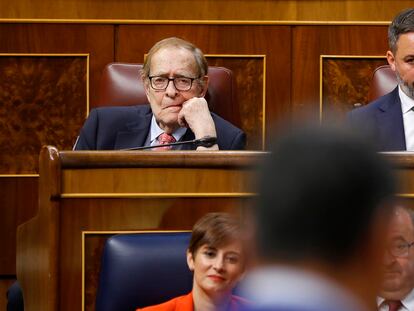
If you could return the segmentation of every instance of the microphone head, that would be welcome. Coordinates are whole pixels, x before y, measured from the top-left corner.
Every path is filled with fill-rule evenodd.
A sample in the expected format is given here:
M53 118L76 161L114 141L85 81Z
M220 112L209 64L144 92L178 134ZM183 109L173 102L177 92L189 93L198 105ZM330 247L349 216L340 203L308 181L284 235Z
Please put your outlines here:
M206 147L210 147L216 144L217 142L217 137L206 136L201 138L195 141L196 147L201 146Z

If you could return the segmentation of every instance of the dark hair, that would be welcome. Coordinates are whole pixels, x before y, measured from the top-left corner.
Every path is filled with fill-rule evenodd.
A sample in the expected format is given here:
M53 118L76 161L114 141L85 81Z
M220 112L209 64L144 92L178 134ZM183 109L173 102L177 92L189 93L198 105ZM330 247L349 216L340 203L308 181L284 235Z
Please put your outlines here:
M208 213L198 220L193 227L188 250L194 257L199 248L204 245L217 248L226 244L234 240L242 240L242 225L240 221L237 217L227 213Z
M204 77L208 72L208 64L206 59L202 51L197 47L193 44L189 42L179 38L174 37L170 37L157 42L150 50L147 55L144 62L141 74L143 80L149 76L150 72L151 63L153 55L162 49L172 47L185 49L189 51L193 54L197 67L199 77Z
M388 29L388 41L390 50L395 54L397 50L397 42L400 36L400 35L411 32L414 32L414 8L410 8L402 11L394 18Z
M255 207L258 242L258 249L263 258L273 260L290 261L312 259L334 264L350 258L355 253L363 238L367 237L374 214L380 210L381 203L393 194L393 180L390 169L384 161L365 140L339 128L305 127L284 136L273 147L265 162L260 175L258 203Z

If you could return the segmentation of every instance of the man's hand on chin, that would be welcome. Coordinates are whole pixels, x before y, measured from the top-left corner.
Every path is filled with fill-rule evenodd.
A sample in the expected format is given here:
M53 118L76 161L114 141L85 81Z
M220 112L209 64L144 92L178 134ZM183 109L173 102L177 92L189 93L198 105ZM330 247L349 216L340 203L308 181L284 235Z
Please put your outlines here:
M196 139L199 139L208 136L217 137L216 128L208 107L207 101L204 98L194 97L182 103L182 108L178 115L178 122L181 127L187 127L191 129L194 134ZM219 150L218 145L216 144L208 148L200 146L196 150Z

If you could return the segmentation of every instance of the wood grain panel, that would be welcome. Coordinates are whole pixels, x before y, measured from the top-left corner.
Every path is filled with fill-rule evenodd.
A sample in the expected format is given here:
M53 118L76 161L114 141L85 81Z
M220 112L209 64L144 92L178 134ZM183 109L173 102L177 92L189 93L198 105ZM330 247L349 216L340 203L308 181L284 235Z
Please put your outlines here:
M109 193L157 193L161 194L170 193L185 193L190 194L196 192L209 193L216 192L222 192L225 188L227 194L245 192L250 188L249 183L250 178L244 178L246 174L237 170L226 170L203 168L198 168L197 176L194 176L193 171L180 168L145 168L123 169L122 168L109 170L105 169L99 170L94 169L90 170L86 169L69 171L63 173L62 191L64 195L88 193L106 194ZM161 174L163 176L164 184L158 184L156 182ZM177 180L178 173L181 179Z
M158 25L154 27L147 25L125 25L119 26L116 57L117 61L134 62L143 62L144 56L155 42L168 37L177 36L192 42L202 49L206 55L265 55L265 85L266 89L265 101L266 109L263 117L265 121L265 127L288 116L290 112L290 84L291 78L290 40L291 29L286 26L248 26L186 25ZM243 95L246 80L252 78L248 67L238 68L241 73L237 82L238 93ZM258 115L246 113L244 125L257 124L253 120ZM263 90L258 90L256 84L252 80L250 84L251 90L258 98ZM260 137L248 137L248 140L252 140L251 147L261 144ZM249 103L256 105L253 111L261 111L263 102ZM232 116L222 116L232 122ZM283 41L283 48L277 43Z
M93 105L97 98L97 86L99 85L100 73L105 64L113 61L114 26L106 25L44 24L14 24L0 23L0 30L0 53L33 53L48 54L63 53L90 54L90 92L91 104ZM0 253L0 274L15 274L16 247L15 243L17 226L32 217L37 209L37 177L29 178L10 178L0 178L0 242L4 247L4 251ZM41 134L50 143L59 144L62 142L49 140L54 137L54 133L49 132L54 126L39 129ZM28 92L36 90L36 88L32 88L31 81L27 81L27 89L22 89L17 95L24 98ZM36 140L34 133L29 133L27 139ZM55 125L61 127L57 130L62 131L66 124ZM25 109L24 114L30 115L31 109ZM21 159L18 163L23 166L27 164ZM45 87L43 79L38 86ZM79 131L80 124L76 124L77 129L73 132ZM5 92L1 92L3 98L7 96ZM56 105L59 105L59 98L56 98ZM17 85L21 85L22 81L16 81ZM65 142L68 148L72 143ZM47 71L43 71L43 75L47 75ZM37 157L32 164L37 163ZM30 71L31 68L24 67ZM1 74L6 74L3 70ZM11 152L7 152L10 157Z
M401 185L400 184L399 193L400 193L404 195L408 195L413 197L414 199L414 172L411 170L401 169L396 170L396 172L398 179L399 180L405 180L406 182Z
M1 247L0 258L0 275L16 275L16 229L19 224L27 221L35 215L37 211L38 193L38 177L0 177L0 243Z
M389 20L399 11L412 5L412 1L406 0L351 0L343 1L321 0L286 0L280 1L258 0L229 0L225 1L219 0L176 0L172 1L166 0L120 1L114 0L96 1L92 0L76 1L54 0L19 0L15 1L3 1L0 5L0 18L64 18L89 19L93 18L106 19L181 19L192 20L196 19L229 20L324 20L332 21L337 20L343 21L360 20L382 21Z
M232 71L236 81L237 87L237 107L213 107L214 111L223 116L232 116L232 122L237 126L245 131L246 135L250 138L247 143L246 149L251 150L263 150L262 142L264 137L263 125L264 120L263 115L265 107L264 87L265 79L265 56L258 56L244 57L235 55L230 57L211 56L207 56L208 63L213 66L222 66L228 68Z
M380 56L385 55L387 48L387 26L298 26L293 29L292 42L292 87L291 91L292 101L292 114L296 120L300 120L305 115L311 118L319 119L319 100L320 66L320 55L327 55Z
M387 64L385 57L379 58L331 57L327 56L321 58L322 72L322 89L321 116L323 121L325 115L334 115L340 117L344 117L347 112L357 107L368 104L368 98L372 74L377 67Z
M26 56L2 55L0 59L0 110L0 174L34 174L38 172L38 156L42 145L55 144L61 149L71 149L88 112L87 91L88 56Z

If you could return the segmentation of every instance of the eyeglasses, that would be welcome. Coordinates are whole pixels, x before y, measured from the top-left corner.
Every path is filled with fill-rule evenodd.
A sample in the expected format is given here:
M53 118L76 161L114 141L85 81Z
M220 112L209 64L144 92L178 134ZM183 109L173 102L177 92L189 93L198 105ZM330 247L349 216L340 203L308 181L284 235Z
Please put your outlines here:
M393 242L395 243L391 243L388 247L388 250L391 255L395 257L407 257L409 253L409 249L414 245L414 242L410 243L398 242Z
M173 81L174 87L179 91L187 91L191 89L193 81L198 79L200 78L179 77L169 78L161 76L149 76L150 83L151 87L155 90L163 91L166 90L170 81Z

